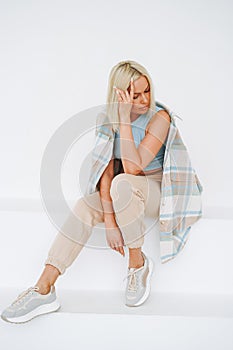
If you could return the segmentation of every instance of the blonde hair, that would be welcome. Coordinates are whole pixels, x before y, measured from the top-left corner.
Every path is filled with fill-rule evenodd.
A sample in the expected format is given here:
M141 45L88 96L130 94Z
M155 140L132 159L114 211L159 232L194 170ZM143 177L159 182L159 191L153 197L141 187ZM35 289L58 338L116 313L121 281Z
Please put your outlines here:
M106 109L106 113L108 117L109 121L114 132L118 131L119 129L118 103L118 100L116 92L113 86L117 86L120 89L125 90L129 87L131 78L135 80L142 76L146 77L149 83L150 89L150 103L149 110L155 111L155 107L154 90L152 80L148 72L143 66L136 62L131 60L122 61L115 65L111 70L109 76L107 95Z

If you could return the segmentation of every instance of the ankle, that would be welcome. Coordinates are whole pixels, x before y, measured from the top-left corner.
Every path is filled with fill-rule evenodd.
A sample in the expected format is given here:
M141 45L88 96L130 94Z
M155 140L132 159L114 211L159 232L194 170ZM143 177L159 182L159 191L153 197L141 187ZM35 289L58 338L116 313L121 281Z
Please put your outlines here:
M49 293L51 289L51 286L48 284L43 284L37 283L36 286L39 287L38 293L43 294L41 295L45 295Z
M144 264L144 259L142 255L140 255L140 256L136 258L135 257L131 258L130 256L129 263L129 268L138 268L143 266Z

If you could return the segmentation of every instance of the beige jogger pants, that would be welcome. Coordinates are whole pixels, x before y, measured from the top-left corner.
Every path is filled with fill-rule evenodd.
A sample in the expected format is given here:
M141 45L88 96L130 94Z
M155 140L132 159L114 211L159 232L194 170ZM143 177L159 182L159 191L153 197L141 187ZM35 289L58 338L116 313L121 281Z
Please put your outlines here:
M153 174L148 175L136 175L121 173L115 176L112 181L110 191L116 220L124 239L125 245L129 248L137 248L142 246L144 242L145 227L144 220L144 216L148 216L156 219L159 215L159 211L161 194L161 186L162 172L161 170ZM65 236L64 233L59 231L49 251L45 264L49 264L54 266L63 274L76 258L88 240L92 232L92 228L98 223L104 222L104 215L99 190L93 193L79 198L74 207L73 212L81 219L79 225L75 229L76 234L75 241L69 237ZM64 225L70 224L69 217Z

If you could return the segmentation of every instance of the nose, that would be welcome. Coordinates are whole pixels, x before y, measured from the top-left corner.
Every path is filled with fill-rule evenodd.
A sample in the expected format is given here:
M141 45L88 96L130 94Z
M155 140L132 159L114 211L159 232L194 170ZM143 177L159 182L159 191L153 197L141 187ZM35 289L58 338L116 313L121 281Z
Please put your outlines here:
M148 103L148 99L145 95L145 94L142 93L141 96L141 100L142 100L144 104Z

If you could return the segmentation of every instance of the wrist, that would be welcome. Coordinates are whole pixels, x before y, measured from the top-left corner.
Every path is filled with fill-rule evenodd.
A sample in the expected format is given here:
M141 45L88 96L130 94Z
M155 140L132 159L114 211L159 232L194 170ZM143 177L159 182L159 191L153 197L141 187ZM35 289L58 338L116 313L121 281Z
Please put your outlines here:
M105 224L116 224L116 222L115 215L111 213L112 214L105 214L104 216L104 220Z
M130 117L130 113L129 115L125 114L127 115L121 116L120 116L119 120L120 118L120 123L126 123L127 126L127 123L131 123Z

